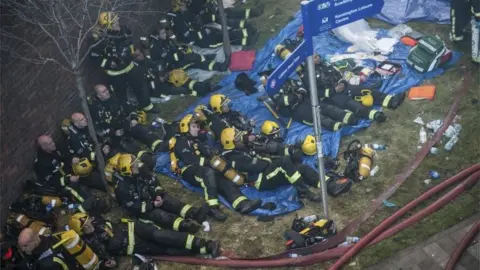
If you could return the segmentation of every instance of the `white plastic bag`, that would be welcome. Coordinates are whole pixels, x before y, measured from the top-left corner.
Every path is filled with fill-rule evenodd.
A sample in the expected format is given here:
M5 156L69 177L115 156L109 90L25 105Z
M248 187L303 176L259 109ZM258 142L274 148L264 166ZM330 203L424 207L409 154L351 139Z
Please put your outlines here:
M372 30L366 21L362 19L340 27L332 30L335 35L341 40L345 42L353 44L362 43L369 40L374 40L377 34L377 31Z

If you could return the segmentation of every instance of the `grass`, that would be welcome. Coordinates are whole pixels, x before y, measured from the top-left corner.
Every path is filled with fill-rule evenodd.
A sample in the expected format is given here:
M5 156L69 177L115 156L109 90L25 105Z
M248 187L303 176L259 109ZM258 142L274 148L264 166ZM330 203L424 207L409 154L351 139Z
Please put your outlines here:
M445 116L467 69L473 70L465 56L460 63L445 74L428 82L437 85L437 94L434 101L407 101L395 111L386 110L388 121L382 124L373 124L370 128L343 139L342 144L343 149L352 139L358 139L364 143L383 143L389 146L387 151L379 152L375 163L381 168L376 175L353 187L352 191L344 196L336 198L329 198L331 217L340 229L365 208L393 182L396 174L400 173L416 152L420 126L412 121L419 115L426 121L441 119ZM459 142L449 154L442 149L439 155L429 155L417 169L389 200L400 207L417 197L423 192L443 180L435 180L429 185L425 185L424 180L428 178L428 170L436 170L445 179L471 164L480 162L480 137L478 132L480 128L478 119L479 105L473 101L480 99L480 75L477 68L472 86L467 95L462 101L459 111L463 128ZM225 223L213 223L211 232L198 234L209 239L220 239L224 249L235 251L239 256L254 257L274 254L284 250L283 232L290 228L295 213L277 218L272 222L260 223L253 217L243 216L227 210L229 217ZM479 190L478 185L447 206L416 225L373 247L365 250L352 261L345 269L362 269L392 255L396 252L441 231L478 212ZM264 15L256 20L261 33L258 48L262 47L265 42L288 23L291 16L298 10L299 2L286 0L261 0L266 6ZM162 176L162 182L167 190L187 202L200 204L202 200L201 196L186 190L178 183ZM385 218L392 214L396 209L381 207L373 217L366 221L355 235L361 236ZM170 119L182 112L185 108L193 103L196 99L188 97L171 101L163 107L170 114L162 116ZM422 32L439 34L444 40L448 40L448 26L435 25L424 23L410 23L411 27ZM301 215L322 214L321 205L306 202L306 206L295 214ZM159 262L160 269L209 269L209 268ZM389 27L382 23L370 20L372 27ZM121 269L128 269L128 263L123 259ZM315 265L308 269L320 269L321 265ZM122 213L117 211L110 216L118 216ZM274 12L281 7L281 13ZM427 206L425 202L419 208ZM270 19L271 14L277 14Z

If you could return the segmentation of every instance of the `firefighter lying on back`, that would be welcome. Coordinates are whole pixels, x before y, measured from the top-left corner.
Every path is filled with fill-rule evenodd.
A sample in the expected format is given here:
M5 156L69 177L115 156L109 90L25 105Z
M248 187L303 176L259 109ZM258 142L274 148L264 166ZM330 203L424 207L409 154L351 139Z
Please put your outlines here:
M78 157L73 158L64 151L57 149L56 145L51 136L43 135L37 138L38 151L36 159L34 163L34 169L38 180L42 185L54 188L59 196L66 196L79 204L78 210L84 212L97 211L101 213L108 211L109 207L107 201L96 197L81 183L89 180L76 174L71 167L81 165ZM78 172L84 169L80 168Z
M153 161L147 161L143 162L130 154L122 154L118 160L117 172L114 176L116 183L115 191L116 197L119 202L130 214L148 222L152 222L166 229L172 229L176 231L184 231L194 233L198 231L200 227L194 220L200 223L204 221L204 213L191 205L183 203L163 190L153 172Z
M286 156L275 159L265 158L259 155L254 156L247 152L242 132L237 131L233 128L228 128L222 131L221 142L224 150L221 154L233 168L237 169L241 173L246 175L246 181L253 184L259 190L270 190L280 186L290 184L294 186L301 196L313 201L320 201L320 196L310 191L306 184L305 178L293 163L290 157ZM315 180L318 182L318 175Z
M123 101L127 102L127 90L129 85L136 95L140 110L147 112L157 113L159 112L150 101L148 90L142 77L145 72L145 68L136 61L143 59L143 55L134 47L132 34L130 30L124 26L120 26L118 14L111 12L101 12L99 15L99 27L93 30L93 43L95 45L90 54L91 57L97 59L101 66L105 71L109 77L109 81L119 98Z
M226 71L228 67L227 62L221 63L214 61L216 54L206 55L201 55L193 52L192 49L187 46L178 44L174 35L169 36L169 32L171 32L167 19L161 19L158 28L148 37L148 42L149 46L148 50L150 54L148 56L154 63L160 60L164 62L173 69L180 69L185 70L189 68L194 68L212 71ZM145 36L143 39L147 40Z
M147 146L152 152L165 151L168 149L168 145L164 140L165 134L161 134L161 129L153 130L149 127L144 125L146 122L146 117L145 113L135 111L133 107L126 103L121 102L118 98L111 93L105 85L95 85L95 95L91 101L90 107L97 134L104 140L110 139L114 147L122 150L122 141L126 138L134 138ZM131 152L128 149L123 149L123 151ZM163 125L168 125L168 123L163 123Z
M242 195L238 187L231 181L226 179L225 172L220 172L213 170L211 160L214 154L200 134L200 127L197 121L192 114L188 114L181 120L179 125L180 135L172 138L170 141L170 155L172 167L172 171L182 176L185 181L192 185L202 187L205 195L205 200L210 207L210 214L214 219L222 221L228 217L219 209L218 195L222 195L228 201L237 212L244 214L250 213L261 206L261 200L250 200Z
M27 259L31 261L32 267L29 269L42 270L64 270L66 269L77 270L84 269L76 265L75 259L61 248L53 248L57 242L51 237L45 237L39 235L29 228L26 228L21 231L17 241L19 249L27 255Z
M105 263L106 268L113 268L116 264L114 256L121 256L138 254L145 255L169 255L184 256L200 254L211 254L213 258L220 256L220 245L218 241L204 239L185 232L179 232L166 229L160 228L153 224L149 223L136 222L122 218L121 222L113 223L103 219L101 216L93 216L79 213L72 216L69 221L69 227L78 233L82 238L97 254Z
M287 80L279 91L275 94L271 96L274 108L271 109L278 112L281 116L290 117L294 120L309 126L313 126L313 116L310 99L306 89L303 85L301 81L291 80ZM351 114L334 106L328 106L321 104L322 108L321 115L320 114L322 127L328 130L335 131L341 129L344 125L343 121L350 124L354 119ZM262 83L266 85L267 76L263 72Z

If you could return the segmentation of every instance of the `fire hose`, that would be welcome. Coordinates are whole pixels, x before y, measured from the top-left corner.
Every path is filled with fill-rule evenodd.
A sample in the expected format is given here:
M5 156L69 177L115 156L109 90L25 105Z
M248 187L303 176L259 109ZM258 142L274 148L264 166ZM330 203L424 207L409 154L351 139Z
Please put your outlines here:
M450 258L445 268L445 270L452 270L454 269L456 264L460 258L462 254L469 245L473 239L480 230L480 222L477 221L472 227L469 232L468 232L454 251L454 252Z
M370 205L368 209L354 220L336 235L318 244L303 248L283 252L277 255L259 258L241 258L220 260L191 257L169 256L154 256L153 259L174 262L189 264L214 266L221 267L235 267L240 268L263 267L304 266L329 260L345 255L349 254L349 258L344 256L340 265L340 260L336 262L336 267L340 267L362 248L366 246L372 240L376 243L390 236L391 232L395 231L395 233L413 224L405 221L399 224L380 236L385 238L376 237L387 227L379 228L382 224L392 224L390 219L388 223L384 222L374 229L375 235L370 232L367 236L371 235L368 240L365 236L357 245L349 247L335 248L345 240L345 237L353 232L381 206L383 201L389 198L405 181L419 165L427 155L431 147L439 141L443 134L454 119L462 98L469 89L471 81L471 73L467 72L461 86L449 111L445 118L442 126L429 141L424 144L421 150L417 153L412 161L405 169L403 173L396 176L396 181ZM479 170L480 164L476 164L439 185L433 188L398 211L404 214L427 198L427 193L429 197L452 184ZM455 197L467 189L471 187L471 183L477 182L480 174L475 174L456 188L434 203L434 207L422 210L414 216L412 218L430 214L433 213L424 210L438 209L449 202L448 198ZM292 254L302 257L291 258ZM417 222L412 219L411 222Z

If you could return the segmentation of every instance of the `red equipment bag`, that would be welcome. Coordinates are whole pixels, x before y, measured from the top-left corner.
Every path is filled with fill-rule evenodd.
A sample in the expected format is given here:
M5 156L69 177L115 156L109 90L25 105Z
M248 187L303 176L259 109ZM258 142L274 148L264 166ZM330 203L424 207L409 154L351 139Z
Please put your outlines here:
M247 51L241 51L233 52L231 56L229 69L232 71L247 71L252 69L255 59L256 55L256 51L254 50L251 50Z

